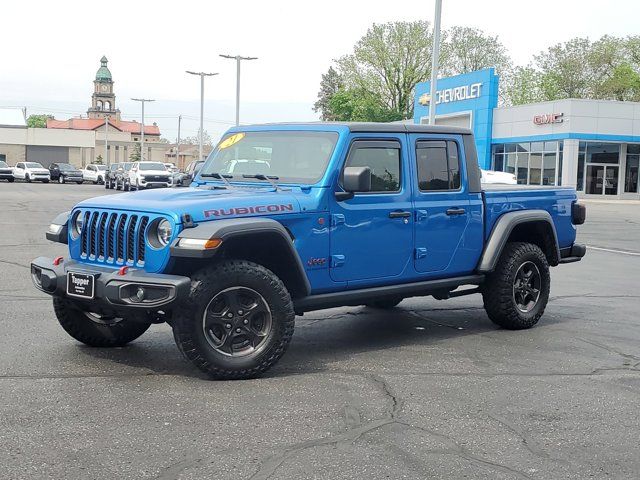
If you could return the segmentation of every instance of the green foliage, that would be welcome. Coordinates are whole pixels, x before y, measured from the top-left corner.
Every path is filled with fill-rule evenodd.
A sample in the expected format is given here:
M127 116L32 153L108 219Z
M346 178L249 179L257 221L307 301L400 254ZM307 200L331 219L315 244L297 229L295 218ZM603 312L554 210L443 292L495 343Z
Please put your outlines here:
M30 128L46 128L47 120L50 119L54 119L53 115L43 114L32 114L27 119L27 126Z
M431 71L432 29L430 23L425 21L374 24L356 44L351 54L343 56L336 61L336 69L332 65L322 77L320 88L314 110L320 112L322 120L363 121L391 121L411 118L413 114L415 84L430 79ZM470 28L455 27L443 33L440 62L442 71L446 76L496 65L499 70L508 68L509 61L505 48L496 37L487 36L482 31Z
M141 159L141 148L139 143L135 143L129 156L129 161L134 162L140 161Z
M198 134L194 136L184 137L186 138L181 139L181 144L192 145L199 145L199 130ZM206 130L204 130L203 135L203 146L213 146L213 140Z
M103 159L102 155L99 154L96 158L94 162L92 163L97 164L103 164Z

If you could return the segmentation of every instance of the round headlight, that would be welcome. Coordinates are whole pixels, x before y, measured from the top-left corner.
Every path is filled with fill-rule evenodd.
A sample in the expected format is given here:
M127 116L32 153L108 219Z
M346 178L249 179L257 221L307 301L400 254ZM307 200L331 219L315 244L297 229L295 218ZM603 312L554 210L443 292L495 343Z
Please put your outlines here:
M163 246L167 245L171 239L172 233L172 227L170 222L164 219L157 224L157 228L156 233L159 243Z
M73 224L75 232L74 232L76 237L80 235L82 233L82 229L84 224L84 215L80 212L76 214Z

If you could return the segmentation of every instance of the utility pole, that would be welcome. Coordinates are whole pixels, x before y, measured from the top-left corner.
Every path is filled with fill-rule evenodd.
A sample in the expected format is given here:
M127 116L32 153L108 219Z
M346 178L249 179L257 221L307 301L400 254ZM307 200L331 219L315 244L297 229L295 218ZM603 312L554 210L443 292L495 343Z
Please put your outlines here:
M108 146L108 129L109 117L105 115L105 161L107 166L107 170L109 169L110 161L109 163Z
M134 101L141 102L142 113L141 114L141 144L140 161L144 161L144 148L145 150L144 143L144 111L146 102L151 102L155 101L154 99L134 98L130 99Z
M204 104L204 78L207 76L211 76L218 75L218 73L195 72L191 71L186 71L188 74L200 76L201 84L201 90L200 113L200 119L199 142L199 160L203 160L203 126Z
M439 63L439 53L440 47L442 0L435 0L435 13L433 37L432 64L431 80L430 85L429 119L429 124L434 126L436 115L436 106L437 82Z
M176 141L176 167L180 169L179 162L179 153L180 139L181 121L182 117L180 114L178 117L177 143Z
M237 77L236 86L236 113L235 122L236 126L239 126L240 98L240 65L242 60L255 60L259 57L245 57L237 55L234 56L230 55L220 54L219 56L224 58L236 60L236 73Z

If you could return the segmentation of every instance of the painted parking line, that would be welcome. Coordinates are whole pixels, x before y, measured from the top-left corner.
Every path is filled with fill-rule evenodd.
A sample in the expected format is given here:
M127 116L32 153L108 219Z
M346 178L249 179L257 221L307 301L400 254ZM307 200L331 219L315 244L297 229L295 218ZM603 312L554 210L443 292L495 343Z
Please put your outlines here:
M602 251L627 255L634 256L640 256L640 252L633 252L621 250L611 249L599 247L589 246L587 246L587 248L593 250Z

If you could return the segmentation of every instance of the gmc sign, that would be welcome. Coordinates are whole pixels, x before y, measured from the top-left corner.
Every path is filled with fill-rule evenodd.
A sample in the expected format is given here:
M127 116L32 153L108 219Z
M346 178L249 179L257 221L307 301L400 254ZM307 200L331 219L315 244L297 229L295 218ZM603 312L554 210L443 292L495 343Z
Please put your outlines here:
M559 123L563 123L563 113L551 113L549 114L535 115L533 118L533 123L536 125L542 125Z

